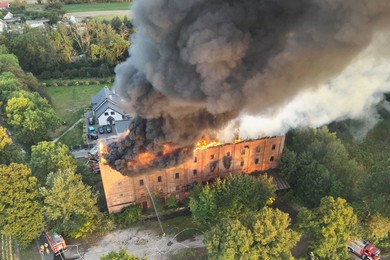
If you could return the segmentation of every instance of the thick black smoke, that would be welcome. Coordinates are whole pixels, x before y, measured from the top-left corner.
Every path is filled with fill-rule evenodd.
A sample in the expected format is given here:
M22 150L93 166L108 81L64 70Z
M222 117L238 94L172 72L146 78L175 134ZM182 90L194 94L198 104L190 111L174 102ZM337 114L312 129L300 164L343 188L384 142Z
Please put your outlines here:
M375 32L388 29L390 24L390 1L382 0L135 0L132 9L136 33L131 39L130 58L116 68L115 90L123 99L124 109L137 118L130 128L131 134L126 141L111 146L110 165L126 168L125 163L135 157L140 147L158 153L165 142L178 147L191 147L205 132L218 130L243 112L256 114L284 104L303 90L314 89L342 71L358 53L370 43ZM140 121L143 130L136 132Z

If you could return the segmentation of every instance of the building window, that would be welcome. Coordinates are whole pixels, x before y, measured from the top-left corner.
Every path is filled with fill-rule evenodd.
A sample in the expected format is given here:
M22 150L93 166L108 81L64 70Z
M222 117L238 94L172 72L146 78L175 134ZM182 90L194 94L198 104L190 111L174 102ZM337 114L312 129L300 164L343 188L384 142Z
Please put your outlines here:
M260 146L257 146L255 151L256 153L260 153L261 149Z
M118 195L121 197L123 197L125 195L121 193L121 194Z
M214 159L214 155L213 153L210 157L211 161L212 160Z
M193 171L193 175L197 175L197 169L194 169Z
M104 115L108 116L110 114L107 112L105 112Z
M111 111L111 115L115 115L115 112Z
M231 156L231 153L229 152L227 152L227 156Z
M244 165L244 161L245 160L241 159L240 166L243 167Z
M241 154L244 155L245 155L245 149L244 147L241 151Z
M160 182L162 181L162 177L160 176L158 176L157 181Z
M276 149L276 145L274 143L272 146L272 150L275 150Z
M180 190L180 186L176 186L176 191L179 191Z
M270 159L271 162L274 161L274 156L271 156Z
M197 161L197 157L194 157L194 163L198 162Z
M144 185L144 181L142 180L143 179L139 180L139 185L142 186Z
M258 164L259 162L259 158L255 158L255 164Z
M179 179L179 173L175 173L175 179Z

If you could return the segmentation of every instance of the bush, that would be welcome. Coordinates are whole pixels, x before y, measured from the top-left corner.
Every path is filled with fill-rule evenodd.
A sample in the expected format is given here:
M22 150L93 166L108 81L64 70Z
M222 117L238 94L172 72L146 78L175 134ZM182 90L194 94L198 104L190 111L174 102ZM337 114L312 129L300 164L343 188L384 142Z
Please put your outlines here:
M142 212L140 205L135 205L126 208L121 212L114 215L114 219L117 224L127 226L132 224L139 220L141 216Z
M173 196L169 198L165 201L165 203L166 207L171 208L172 208L176 207L177 203L177 199Z

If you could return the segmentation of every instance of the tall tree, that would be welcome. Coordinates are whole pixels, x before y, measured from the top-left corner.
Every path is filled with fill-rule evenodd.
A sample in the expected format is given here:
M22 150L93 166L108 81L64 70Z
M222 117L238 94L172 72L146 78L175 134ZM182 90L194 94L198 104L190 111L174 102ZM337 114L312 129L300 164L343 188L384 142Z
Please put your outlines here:
M46 99L40 97L38 93L31 93L23 91L15 92L15 96L8 101L6 108L8 124L12 127L13 133L18 143L19 143L27 149L32 145L44 140L48 140L48 132L54 129L60 125L59 119Z
M44 199L44 206L43 210L49 221L53 229L71 237L76 238L83 236L87 233L92 232L95 228L97 223L98 211L96 205L97 201L95 193L93 194L90 187L82 183L81 176L70 169L61 170L54 173L50 173L47 180L47 187L41 188L41 192Z
M250 211L255 211L260 209L266 205L272 203L275 196L275 191L276 189L271 178L264 176L258 178L243 174L239 175L232 175L221 180L219 179L214 183L208 184L202 188L199 187L194 190L191 195L189 204L194 220L202 224L208 225L218 222L222 217L237 218Z
M9 236L15 237L21 246L27 246L32 240L38 236L43 227L43 217L41 213L41 207L38 201L39 197L39 193L37 189L37 181L35 177L31 176L31 171L26 165L12 163L8 166L0 165L0 228L2 233Z
M43 141L34 146L31 147L31 156L30 160L29 165L32 171L33 175L37 177L40 183L44 183L51 172L56 172L60 169L64 170L69 169L73 171L76 169L76 163L74 158L70 152L68 147L62 143L58 143Z
M241 221L237 219L223 219L209 231L205 235L205 241L210 259L292 259L291 250L297 242L299 238L298 232L289 229L290 221L288 214L282 212L279 210L265 207L257 213L252 212L245 216Z
M8 165L13 162L16 163L22 163L24 158L23 157L20 147L14 144L13 145L12 139L8 136L6 128L4 128L0 126L0 164Z
M322 259L348 259L348 254L346 247L350 238L356 236L357 228L357 218L353 211L353 208L347 204L346 200L339 198L334 199L333 197L328 196L321 199L320 205L312 211L303 208L299 213L298 218L299 226L305 231L311 231L314 235L314 239L310 242L310 247L313 252Z
M306 206L313 207L318 205L322 197L328 195L345 197L349 199L356 198L358 191L358 187L362 179L362 171L358 164L350 156L344 146L334 133L330 133L326 127L319 129L312 129L296 130L289 134L286 144L286 148L282 156L279 166L283 175L287 178L296 196L304 202Z

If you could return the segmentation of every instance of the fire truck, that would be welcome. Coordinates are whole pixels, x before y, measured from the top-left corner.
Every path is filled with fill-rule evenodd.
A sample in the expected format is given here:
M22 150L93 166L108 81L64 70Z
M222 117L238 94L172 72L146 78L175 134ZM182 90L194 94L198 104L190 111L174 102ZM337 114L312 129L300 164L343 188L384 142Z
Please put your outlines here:
M66 247L66 243L63 237L60 235L54 232L50 233L46 231L44 231L44 235L48 242L51 249L54 253L56 255L57 255L65 251L67 246Z
M361 240L350 240L348 246L348 251L353 253L362 259L367 260L379 260L380 258L380 250L374 246L374 245L367 241Z

